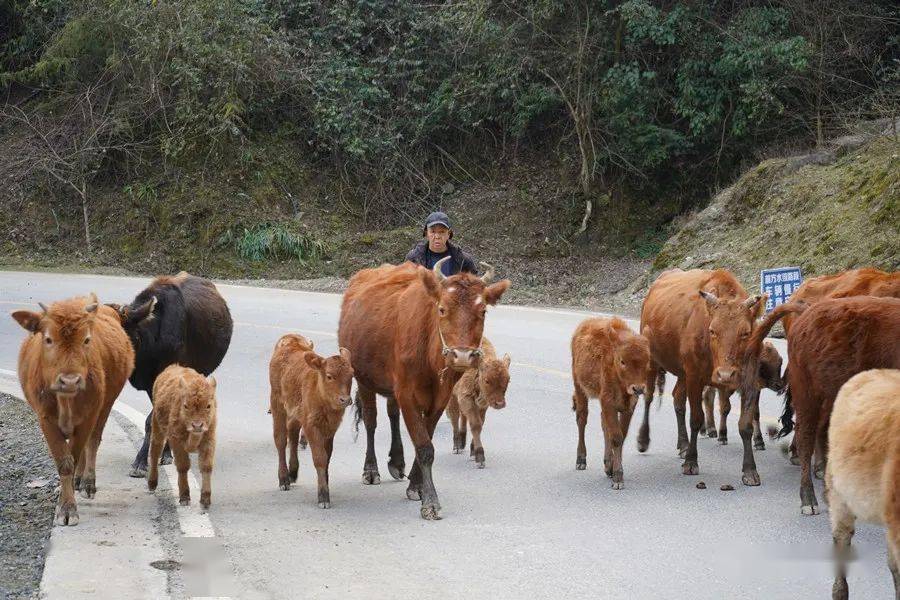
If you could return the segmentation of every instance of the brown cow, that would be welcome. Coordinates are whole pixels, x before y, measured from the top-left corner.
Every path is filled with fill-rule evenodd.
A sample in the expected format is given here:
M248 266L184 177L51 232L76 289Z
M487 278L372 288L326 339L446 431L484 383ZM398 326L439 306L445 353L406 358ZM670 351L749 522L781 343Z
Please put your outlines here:
M572 369L574 389L573 406L578 427L576 470L586 470L586 450L584 437L589 398L599 398L601 410L601 421L605 447L604 466L607 477L612 478L612 489L624 489L622 448L639 395L644 393L646 376L650 362L650 351L647 338L634 334L622 320L617 318L591 318L585 320L576 328L571 341Z
M99 304L93 293L90 298L80 297L54 302L49 308L41 303L41 312L19 310L12 313L12 317L31 334L22 344L18 360L18 375L27 400L37 416L50 451L56 463L60 479L60 493L55 518L56 525L75 525L79 521L74 491L80 489L84 497L93 498L96 492L96 458L104 427L113 403L123 387L134 365L134 351L114 309Z
M717 438L720 444L727 445L727 418L731 408L730 393L726 396L722 389L709 386L704 389L703 400L706 421L700 432L701 436L705 434L712 438ZM785 381L781 374L783 360L774 345L768 341L764 341L760 362L758 385L760 389L767 388L780 394L784 389ZM755 450L764 450L765 446L759 422L758 404L756 413L753 419L753 442ZM720 421L720 428L716 430L714 412L714 401L717 390L719 395Z
M849 592L846 579L846 556L854 531L856 519L884 525L887 530L888 562L893 578L896 598L900 598L900 370L878 369L857 374L841 387L834 404L829 431L828 464L826 474L826 496L829 506L837 567L833 591L834 600L847 600Z
M343 417L346 407L351 404L351 389L354 372L348 350L341 347L339 355L324 358L312 351L312 343L301 335L287 334L277 341L270 363L270 410L273 417L273 436L279 463L278 474L279 484L282 490L289 490L291 482L296 482L299 468L297 451L299 434L301 427L308 440L318 478L318 507L325 509L330 508L329 476L328 471L333 448L334 437ZM290 439L290 470L285 462L285 449L288 438Z
M488 286L492 268L481 278L465 272L447 278L441 271L443 259L430 270L408 263L397 266L389 265L360 271L352 277L343 298L338 335L339 344L350 350L359 387L357 401L361 406L367 432L367 448L363 479L367 484L380 481L374 451L375 393L394 399L402 414L416 451L416 459L410 473L407 497L414 500L421 499L421 517L430 520L439 519L440 504L432 478L434 451L432 440L435 427L447 404L453 388L463 371L477 366L482 354L481 345L487 306L496 304L511 283L506 279ZM398 455L399 436L394 434L391 455L393 476L398 469L402 478L402 444Z
M190 466L190 453L197 453L202 478L200 504L205 509L209 508L211 501L211 476L213 467L216 441L217 407L215 394L216 382L212 376L205 377L193 369L171 364L156 377L152 390L154 403L149 454L148 488L151 492L156 490L158 479L158 467L164 446L168 443L172 451L177 470L180 505L190 505L190 493L187 477Z
M742 380L742 392L757 385L755 375L758 367L758 350L764 337L775 323L788 314L798 314L788 338L788 383L781 436L788 434L794 426L792 415L796 410L796 440L801 468L801 512L805 515L818 514L818 506L811 479L811 457L816 446L823 457L828 446L827 431L833 404L839 388L854 375L862 371L875 368L900 368L900 299L858 296L847 298L823 300L806 309L806 304L791 302L779 306L766 317L755 332L747 349Z
M483 356L477 368L467 370L454 387L446 410L453 429L453 451L458 454L464 451L466 439L467 421L472 433L470 455L474 458L477 468L485 468L485 458L481 435L488 408L501 409L506 406L505 395L509 381L510 356L506 354L499 360L494 347L485 336L482 342Z
M724 270L707 271L703 270L682 271L677 269L662 273L650 288L643 304L641 318L641 330L650 342L651 365L648 371L644 419L638 435L638 450L644 453L649 445L649 406L652 401L652 389L660 369L673 373L678 379L673 393L678 426L678 449L685 460L681 468L685 475L698 475L697 437L704 422L702 403L703 387L708 386L722 388L728 393L738 387L740 378L739 363L757 318L765 307L765 296L750 297L732 274ZM758 410L758 391L742 398L739 430L744 446L742 482L746 485L760 485L751 443L753 429L752 422ZM684 420L686 400L690 402L691 435L689 441Z

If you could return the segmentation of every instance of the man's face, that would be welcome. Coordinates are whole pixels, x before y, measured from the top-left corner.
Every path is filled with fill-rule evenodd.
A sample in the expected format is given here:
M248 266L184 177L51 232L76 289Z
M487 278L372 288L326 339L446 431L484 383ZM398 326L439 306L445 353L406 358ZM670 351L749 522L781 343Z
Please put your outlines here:
M428 226L427 232L427 236L429 244L429 249L433 252L443 252L447 250L447 243L449 239L449 230L446 226L439 224Z

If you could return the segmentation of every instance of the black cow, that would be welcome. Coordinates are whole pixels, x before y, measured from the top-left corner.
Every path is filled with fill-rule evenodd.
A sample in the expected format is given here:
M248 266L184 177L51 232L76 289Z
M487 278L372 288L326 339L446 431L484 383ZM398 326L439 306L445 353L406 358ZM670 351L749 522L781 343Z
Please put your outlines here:
M152 391L156 377L168 366L174 363L193 368L207 377L219 366L229 347L233 329L233 322L226 303L213 284L208 280L182 272L173 277L165 276L157 278L128 305L110 305L118 310L122 324L132 342L135 352L135 368L129 380L135 389L146 391L153 404ZM145 439L132 465L131 477L145 477L147 472L148 442L150 437L152 409L145 422ZM171 462L171 454L167 446L163 462Z

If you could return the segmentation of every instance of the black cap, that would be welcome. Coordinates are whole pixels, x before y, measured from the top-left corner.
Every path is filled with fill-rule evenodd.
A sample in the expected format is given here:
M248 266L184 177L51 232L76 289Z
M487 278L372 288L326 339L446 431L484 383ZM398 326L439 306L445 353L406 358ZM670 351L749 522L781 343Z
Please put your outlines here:
M439 224L443 225L449 229L451 229L450 218L443 212L438 211L436 212L432 212L427 218L425 222L425 229L427 230L428 227Z

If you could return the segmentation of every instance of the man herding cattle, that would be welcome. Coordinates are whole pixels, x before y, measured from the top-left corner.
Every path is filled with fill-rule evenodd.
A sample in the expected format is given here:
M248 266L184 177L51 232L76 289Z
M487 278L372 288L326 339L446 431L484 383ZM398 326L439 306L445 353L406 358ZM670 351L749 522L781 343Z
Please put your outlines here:
M454 237L449 218L444 212L433 212L427 217L423 230L423 235L426 239L418 243L406 256L406 260L430 269L436 264L444 259L450 259L443 263L442 271L445 276L449 276L464 272L477 274L477 269L474 259L460 248L449 241Z

